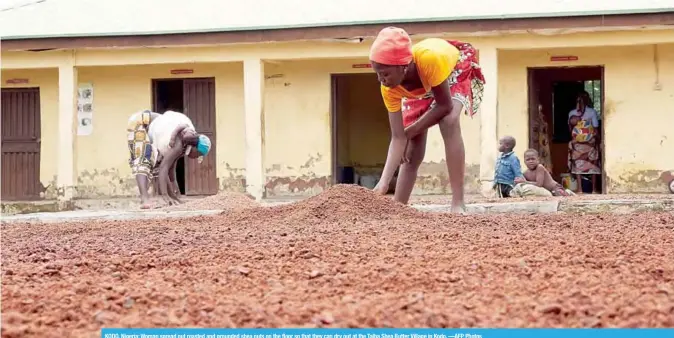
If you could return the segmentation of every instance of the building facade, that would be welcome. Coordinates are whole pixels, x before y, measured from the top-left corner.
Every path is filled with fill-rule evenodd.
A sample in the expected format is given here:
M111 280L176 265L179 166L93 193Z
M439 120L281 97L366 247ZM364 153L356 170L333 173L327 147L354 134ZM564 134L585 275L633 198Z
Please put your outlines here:
M354 177L370 177L382 169L389 140L388 122L375 75L368 66L368 50L374 36L386 23L278 29L255 32L243 30L224 32L103 36L6 36L2 39L2 200L61 199L136 196L137 189L128 164L125 127L130 114L144 109L184 111L213 141L213 150L201 165L188 160L178 171L185 194L202 195L225 191L246 191L257 197L302 196L315 194L338 182L352 182ZM512 135L519 141L515 152L521 157L527 148L537 146L536 118L544 119L549 125L550 160L558 177L565 174L568 149L558 117L569 113L579 89L590 93L601 118L603 175L600 183L603 193L666 192L668 187L658 179L663 171L674 170L674 133L671 128L674 101L674 9L626 14L592 14L564 17L491 19L402 23L390 22L408 30L416 41L430 36L470 42L479 50L479 60L487 83L479 115L461 117L466 152L466 184L469 193L486 191L491 186L499 136ZM415 189L416 194L450 193L440 132L434 127L430 132L426 154Z

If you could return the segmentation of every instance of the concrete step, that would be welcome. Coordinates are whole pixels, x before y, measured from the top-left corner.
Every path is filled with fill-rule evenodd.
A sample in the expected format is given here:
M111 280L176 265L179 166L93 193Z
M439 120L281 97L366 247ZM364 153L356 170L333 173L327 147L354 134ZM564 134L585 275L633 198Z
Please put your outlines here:
M631 213L652 211L669 212L674 212L674 199L655 199L603 200L568 200L561 199L550 201L527 201L488 203L475 203L467 205L467 213L474 214L523 213L533 214L538 213L544 214L559 213ZM80 221L85 221L98 219L113 220L151 219L183 217L190 217L219 214L222 210L173 211L151 210L99 210L95 211L77 210L76 211L46 212L6 216L2 216L2 223L46 223ZM449 205L443 204L426 204L424 205L411 205L419 210L427 212L438 212L445 213L450 211ZM263 204L269 206L292 203L292 201Z

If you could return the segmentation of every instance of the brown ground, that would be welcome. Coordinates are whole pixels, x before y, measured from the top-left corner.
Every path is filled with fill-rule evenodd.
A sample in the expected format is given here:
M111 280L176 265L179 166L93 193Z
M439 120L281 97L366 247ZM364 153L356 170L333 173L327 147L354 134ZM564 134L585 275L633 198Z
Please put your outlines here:
M237 210L253 208L259 206L252 196L240 193L225 192L221 192L215 195L203 198L190 200L185 200L183 204L172 206L162 208L168 211L180 211L203 210Z
M2 226L2 337L99 336L102 326L164 327L169 326L230 327L328 326L347 327L611 327L674 327L674 214L564 216L536 215L463 216L423 214L357 187L338 186L323 194L291 205L237 210L218 216L176 220Z
M470 196L466 196L466 204L483 203L508 203L526 201L541 201L552 200L567 201L604 200L667 200L674 201L674 194L661 194L580 194L575 196L561 197L536 197L514 198L488 198L477 195ZM449 204L451 200L451 196L435 196L417 196L412 199L412 203L417 204Z

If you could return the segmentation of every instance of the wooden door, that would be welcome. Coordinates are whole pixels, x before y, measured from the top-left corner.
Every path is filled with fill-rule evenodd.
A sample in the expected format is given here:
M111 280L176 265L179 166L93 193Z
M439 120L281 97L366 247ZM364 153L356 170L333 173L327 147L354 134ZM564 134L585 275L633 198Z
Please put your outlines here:
M34 200L39 199L42 188L40 180L40 149L41 141L40 104L40 95L39 88L17 88L13 89L2 89L0 98L2 131L2 172L1 176L2 180L2 200Z
M152 106L152 111L161 114L163 114L164 110L162 103L159 99L158 84L159 80L155 79L152 79L152 101L153 99Z
M215 97L215 84L213 78L204 78L202 79L185 79L183 83L183 98L185 114L191 119L198 133L204 134L210 138L211 142L211 148L209 154L204 158L201 164L196 160L185 157L185 189L186 195L211 195L217 193L219 185L216 170L216 120Z
M331 75L331 95L330 99L331 109L331 140L332 182L333 185L338 184L343 182L343 178L341 174L340 165L341 167L340 158L340 151L342 150L339 144L339 135L338 128L340 128L339 100L341 79L341 75Z
M536 129L539 112L539 104L541 104L541 84L539 71L532 69L528 69L528 87L529 109L529 148L539 150L539 141Z

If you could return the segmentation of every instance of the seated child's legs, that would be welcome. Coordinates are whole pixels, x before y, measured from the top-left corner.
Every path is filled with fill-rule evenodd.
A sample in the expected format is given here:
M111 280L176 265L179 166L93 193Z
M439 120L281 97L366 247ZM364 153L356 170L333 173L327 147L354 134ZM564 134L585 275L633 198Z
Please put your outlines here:
M576 194L571 191L562 187L558 187L552 191L552 195L555 196L573 196Z
M544 188L528 183L519 183L513 188L511 192L511 196L516 197L514 196L521 197L549 197L553 196L551 192Z
M509 185L500 183L496 183L494 188L499 198L504 198L511 197L510 193L512 192L513 187Z

